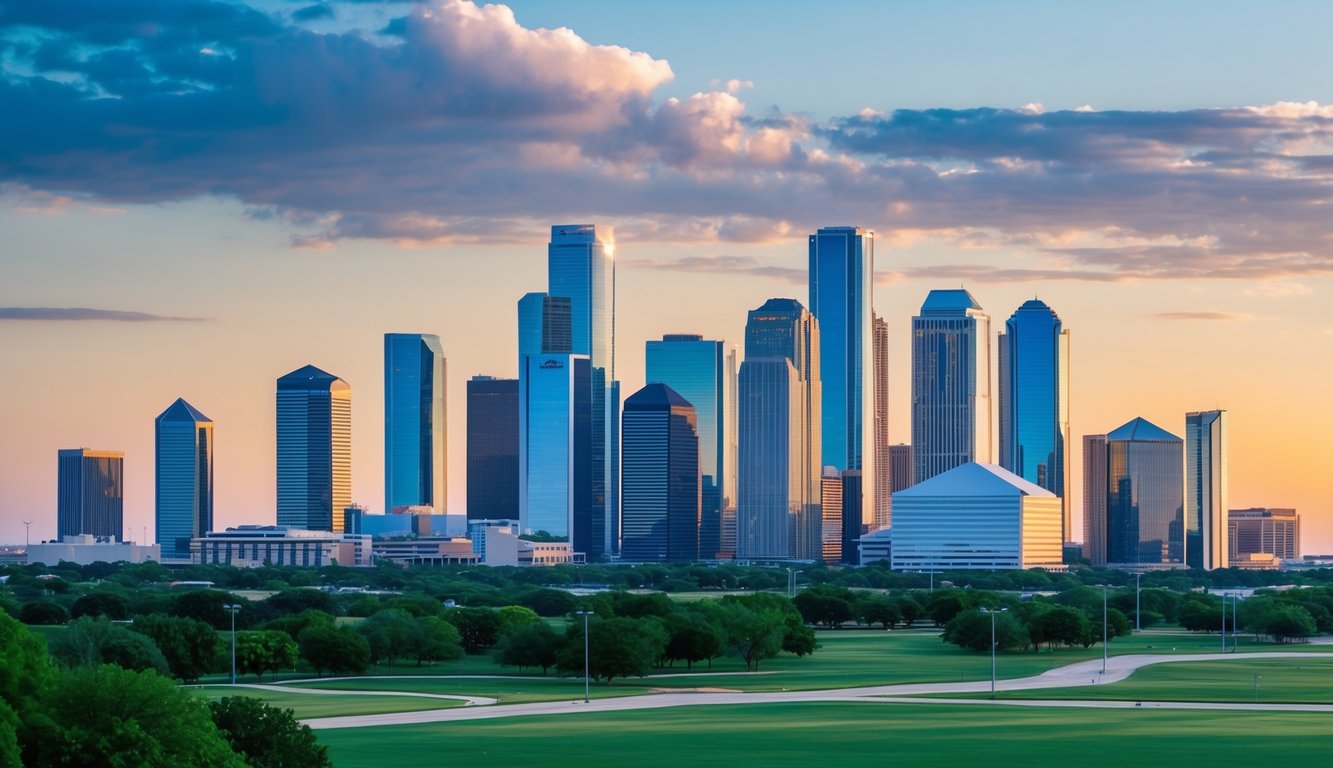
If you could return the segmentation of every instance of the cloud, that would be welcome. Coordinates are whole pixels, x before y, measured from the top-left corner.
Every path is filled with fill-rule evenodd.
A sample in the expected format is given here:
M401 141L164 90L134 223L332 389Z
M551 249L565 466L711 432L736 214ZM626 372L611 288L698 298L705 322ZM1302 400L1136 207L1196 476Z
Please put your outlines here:
M736 274L768 278L803 286L808 280L808 272L804 269L765 264L753 257L743 256L720 255L711 257L684 257L676 259L622 259L619 263L627 266L667 271L715 274Z
M135 322L206 322L208 318L158 315L144 312L73 307L0 307L0 321L59 321L63 322L78 321Z
M1216 311L1183 311L1181 312L1167 312L1157 313L1152 316L1160 319L1176 321L1233 321L1253 319L1251 315L1239 314Z
M1270 282L1260 282L1242 290L1242 294L1248 296L1272 298L1283 298L1295 296L1309 295L1313 293L1313 289L1303 284L1292 282L1283 282L1274 281Z

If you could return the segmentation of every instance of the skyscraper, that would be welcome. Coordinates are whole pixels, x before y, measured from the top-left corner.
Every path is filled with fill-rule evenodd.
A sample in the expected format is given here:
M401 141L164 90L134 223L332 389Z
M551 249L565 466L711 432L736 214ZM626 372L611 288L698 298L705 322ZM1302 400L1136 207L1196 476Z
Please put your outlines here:
M895 492L906 489L914 484L914 459L912 446L908 444L896 444L889 446L890 473L891 491Z
M1300 533L1300 519L1294 508L1250 508L1229 510L1229 529L1228 538L1230 567L1241 567L1255 555L1270 554L1279 560L1294 560L1301 557Z
M646 382L666 384L695 408L699 440L699 458L703 497L699 538L699 558L713 559L721 549L722 509L734 505L734 464L728 463L726 409L730 379L727 374L724 342L704 340L699 335L671 334L646 343Z
M625 560L640 562L685 562L699 559L701 509L700 442L695 408L667 384L651 383L626 399L623 412L623 493L622 500L623 538L622 555Z
M160 545L162 556L187 559L190 555L190 540L213 530L213 478L214 423L184 400L179 398L155 419L155 520L156 542Z
M85 534L100 537L123 538L123 451L81 449L62 449L58 451L58 484L57 529L59 537Z
M725 358L724 433L723 447L725 455L722 488L723 505L721 513L719 557L734 559L737 547L736 524L738 497L738 462L739 428L738 403L739 373L738 350L733 346L726 350Z
M931 290L912 324L912 444L914 452L914 482L920 483L954 467L970 462L989 463L992 457L990 338L989 317L967 290Z
M572 353L589 357L591 369L591 403L592 411L590 460L592 504L591 538L586 555L592 559L616 554L619 546L619 393L615 373L615 271L613 238L609 227L598 231L594 225L557 225L552 227L548 253L548 291L551 296L570 298Z
M842 473L835 467L825 466L821 478L821 514L822 522L820 559L829 564L841 562L843 554L843 488Z
M861 494L862 520L866 525L874 523L876 511L875 488L875 388L873 312L873 232L855 227L826 227L809 236L809 310L818 322L820 333L820 366L822 389L821 463L841 470L861 470L866 492Z
M467 384L467 520L519 520L519 381L515 379L500 379L487 376L473 376Z
M446 363L438 336L425 334L386 333L384 337L385 417L385 512L411 506L429 506L438 514L445 514L447 501L446 456Z
M346 382L312 365L307 365L278 379L276 399L277 471L277 525L301 529L342 532L344 509L351 504L351 390Z
M872 530L891 526L891 504L893 485L891 474L893 467L890 454L888 407L888 338L887 323L882 317L874 316L872 321L874 348L873 362L874 396L874 453L875 457L874 488L874 503L875 511Z
M524 295L518 302L519 353L520 365L524 355L548 353L552 354L569 353L572 349L571 302L569 298L553 296L547 293L533 292Z
M749 314L746 330L745 355L739 374L737 557L745 559L768 558L818 559L821 551L821 511L819 332L817 320L795 299L771 299Z
M1062 529L1065 542L1072 537L1071 508L1066 491L1066 477L1070 452L1068 370L1069 331L1063 328L1060 318L1042 301L1033 298L1020 306L1006 322L1006 332L999 336L999 462L1002 467L1062 498Z
M1187 567L1210 570L1228 567L1230 547L1228 541L1228 487L1226 410L1186 413L1185 462L1185 552Z
M1113 567L1130 568L1142 566L1167 567L1183 567L1185 551L1183 501L1183 481L1182 440L1142 418L1136 418L1106 435L1107 465L1107 564Z
M840 562L845 564L860 565L859 541L861 536L868 532L869 525L863 522L861 501L863 497L863 475L861 470L846 470L841 473L842 493L842 514Z
M1108 499L1107 468L1107 437L1104 433L1083 436L1083 518L1084 556L1095 566L1104 566L1107 562L1107 503Z
M574 551L586 554L592 542L592 479L589 445L592 417L590 364L587 355L562 354L526 355L520 374L520 400L523 410L519 435L520 526L524 532L543 532L571 543Z

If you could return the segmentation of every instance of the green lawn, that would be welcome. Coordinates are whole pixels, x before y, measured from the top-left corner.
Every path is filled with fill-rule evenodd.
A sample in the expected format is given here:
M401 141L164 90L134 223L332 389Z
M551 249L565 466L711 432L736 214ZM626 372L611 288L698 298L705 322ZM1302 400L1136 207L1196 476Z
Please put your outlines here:
M395 761L433 765L445 753L450 767L519 765L620 766L631 760L635 768L664 768L753 765L768 768L808 768L812 766L977 765L1031 768L1042 766L1202 765L1219 766L1266 764L1321 765L1333 754L1333 737L1326 714L1254 713L989 707L960 705L838 703L689 707L658 710L520 718L459 723L317 731L338 768L381 765L386 744L392 744Z
M463 702L440 699L392 696L346 695L316 695L270 691L248 688L232 688L228 686L201 686L192 690L213 700L229 696L245 696L259 699L273 706L292 709L298 719L351 715L372 714L446 708L463 705Z

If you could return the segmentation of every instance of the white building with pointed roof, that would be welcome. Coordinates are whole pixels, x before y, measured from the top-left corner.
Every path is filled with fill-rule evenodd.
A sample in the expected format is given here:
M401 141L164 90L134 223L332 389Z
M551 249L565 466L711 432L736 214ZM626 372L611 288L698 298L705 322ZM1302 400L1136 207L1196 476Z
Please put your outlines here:
M935 571L1043 568L1062 571L1062 500L1049 491L997 465L971 462L957 467L893 494L892 569L899 571Z

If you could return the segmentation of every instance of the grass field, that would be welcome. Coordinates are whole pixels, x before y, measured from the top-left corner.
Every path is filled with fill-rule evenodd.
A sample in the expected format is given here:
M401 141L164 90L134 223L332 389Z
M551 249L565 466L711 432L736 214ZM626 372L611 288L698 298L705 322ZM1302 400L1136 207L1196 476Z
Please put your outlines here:
M621 766L629 761L637 768L665 768L751 765L775 768L821 766L955 765L1095 767L1168 764L1222 766L1255 764L1321 765L1333 754L1333 737L1326 714L1254 713L987 707L983 706L850 703L699 707L426 725L319 731L338 768L355 768L382 764L386 744L392 744L395 761L434 764L446 756L450 767L538 764L545 766Z
M259 699L273 706L292 709L298 719L350 715L374 714L432 709L442 709L454 706L461 706L463 702L442 699L390 696L348 695L312 695L271 691L249 688L232 688L228 686L202 686L191 690L212 700L220 699L226 696L244 696Z

